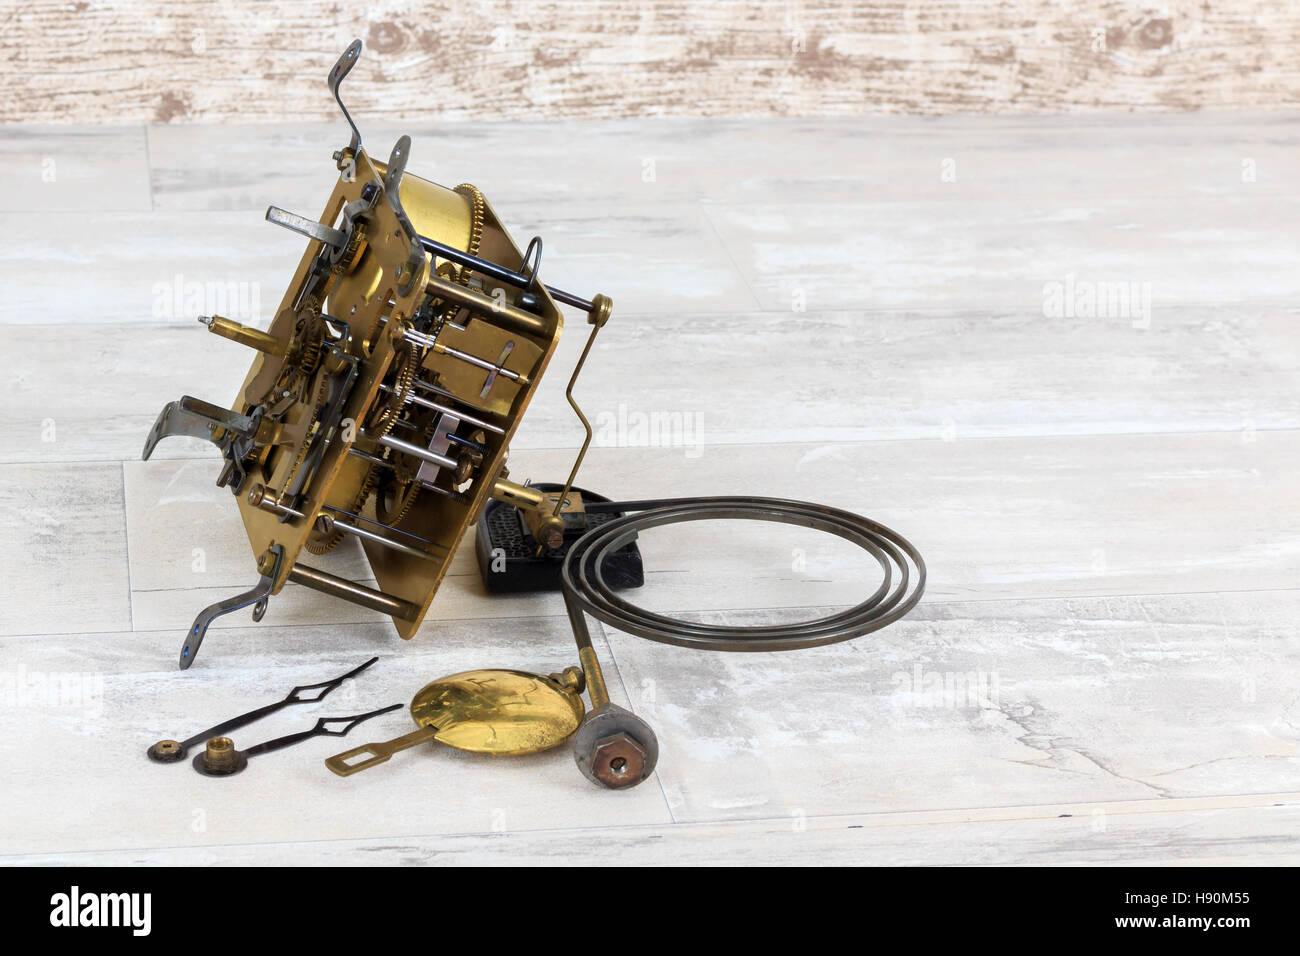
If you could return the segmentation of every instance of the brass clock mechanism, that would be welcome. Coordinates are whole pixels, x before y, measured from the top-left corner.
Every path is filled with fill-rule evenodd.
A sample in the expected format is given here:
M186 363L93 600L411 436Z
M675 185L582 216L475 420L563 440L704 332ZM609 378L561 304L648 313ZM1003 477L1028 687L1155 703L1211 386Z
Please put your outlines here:
M535 237L521 250L481 192L469 183L449 188L406 172L411 140L402 135L384 162L368 154L338 92L362 50L357 39L332 68L327 83L352 132L350 142L333 155L340 177L319 219L270 207L265 218L306 238L308 245L266 332L217 315L200 318L210 331L254 350L253 362L229 409L187 396L164 407L145 443L144 458L167 436L199 437L215 443L224 459L216 482L234 494L260 575L254 588L202 609L181 646L180 668L190 667L214 618L249 606L260 621L270 597L292 582L389 615L403 639L415 636L465 534L475 524L479 562L488 590L562 591L580 665L549 676L502 670L465 672L426 685L410 704L418 730L330 758L329 768L343 777L388 759L396 751L433 739L473 753L518 754L550 749L572 735L574 760L588 780L614 790L634 786L652 774L660 751L653 731L641 718L611 701L586 621L589 615L623 633L681 647L719 651L796 650L855 638L897 622L917 604L924 589L925 565L917 549L895 531L857 514L809 502L750 496L608 500L573 485L593 432L572 396L574 384L613 305L606 295L585 298L544 284L539 277L543 241ZM676 619L638 607L613 592L643 583L638 534L668 524L713 519L759 520L821 530L857 545L881 568L881 583L865 582L862 603L807 622L741 626ZM569 380L567 397L587 433L565 483L529 486L510 481L506 465L509 444L555 352L563 327L561 304L586 315L590 335ZM205 740L193 766L211 777L239 772L250 758L320 735L339 736L396 705L351 716L322 718L311 728L240 750L226 734L277 708L309 700L303 692L332 687L373 663L332 681L295 689L284 700L221 723L184 741L162 740L148 750L155 762L174 762ZM311 563L349 536L360 540L377 587L348 580ZM497 539L515 549L498 575L494 553Z
M405 172L411 141L403 135L384 163L369 155L339 96L339 84L356 62L362 45L355 40L329 74L329 85L353 132L350 143L334 155L341 176L318 221L271 206L266 220L306 236L307 247L267 332L215 315L200 318L210 331L251 348L257 354L231 409L187 396L164 407L143 448L146 460L161 439L178 434L209 439L225 458L217 483L234 493L261 577L254 589L206 609L198 617L181 651L180 667L191 665L213 618L251 604L259 620L268 598L291 581L389 615L403 639L415 635L465 533L492 498L522 510L535 541L550 548L562 541L566 512L581 511L580 494L539 491L507 479L507 447L555 351L564 324L558 302L585 312L593 337L610 316L612 301L601 294L588 300L539 282L542 241L535 237L522 252L481 192L469 183L450 188ZM303 561L332 550L346 535L359 538L379 588L348 581Z

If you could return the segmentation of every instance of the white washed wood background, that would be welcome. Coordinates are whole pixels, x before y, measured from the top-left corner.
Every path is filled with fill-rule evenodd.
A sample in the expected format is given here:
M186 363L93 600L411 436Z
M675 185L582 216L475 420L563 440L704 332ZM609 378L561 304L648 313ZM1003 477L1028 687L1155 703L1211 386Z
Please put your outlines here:
M0 5L0 121L95 123L329 119L335 114L323 80L334 58L355 35L365 39L369 50L348 84L348 102L362 118L400 121L492 118L686 116L817 116L898 113L1047 113L1104 110L1272 109L1296 106L1300 81L1300 7L1280 0L1240 0L1224 3L1083 2L1079 0L832 2L693 2L689 0L415 3L380 0L364 3L136 0L4 0Z

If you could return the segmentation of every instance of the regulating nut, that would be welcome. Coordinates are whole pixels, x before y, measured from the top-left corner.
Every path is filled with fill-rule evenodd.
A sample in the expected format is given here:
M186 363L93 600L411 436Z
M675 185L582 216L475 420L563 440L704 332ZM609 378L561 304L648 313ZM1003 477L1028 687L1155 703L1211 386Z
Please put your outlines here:
M610 789L628 789L647 779L654 771L658 758L658 742L653 730L646 722L631 712L606 700L587 715L574 737L573 755L580 772L594 784Z
M635 738L624 732L599 739L593 747L590 760L593 774L606 788L617 789L634 785L643 778L647 751Z

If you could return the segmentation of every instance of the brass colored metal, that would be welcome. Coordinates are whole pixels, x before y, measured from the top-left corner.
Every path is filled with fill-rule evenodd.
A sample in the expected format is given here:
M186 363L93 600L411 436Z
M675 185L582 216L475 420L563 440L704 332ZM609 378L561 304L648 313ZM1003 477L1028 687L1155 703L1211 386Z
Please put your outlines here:
M554 549L562 546L566 524L562 515L582 515L584 510L581 494L571 491L567 498L556 492L545 492L498 477L493 485L492 498L510 504L520 510L531 534L541 547Z
M539 514L535 512L526 512L524 518L540 548L558 549L562 546L565 526L563 518L553 514Z
M497 478L493 486L492 497L496 500L510 504L518 508L536 510L546 508L546 498L545 493L535 488L525 485L521 485L503 478Z
M585 432L585 438L567 479L562 494L555 503L553 514L558 517L569 494L593 437L593 431L590 423L573 397L572 392L599 331L607 322L612 312L613 302L608 296L598 294L593 299L593 304L588 316L589 322L592 326L590 334L572 374L566 390L566 398L583 425Z
M612 313L613 303L611 298L602 294L598 294L592 298L592 307L588 315L588 323L597 327L603 327L609 319Z
M230 319L217 315L200 317L199 321L213 333L273 356L282 356L287 353L289 345L288 341L249 327Z
M409 709L419 729L386 742L367 744L326 759L326 766L339 776L347 776L387 761L395 753L433 739L459 750L496 755L518 755L540 752L560 745L577 729L585 713L580 693L580 673L574 667L558 675L547 676L512 670L476 670L455 674L430 683L415 695Z
M477 311L493 323L524 334L541 335L546 334L546 323L541 317L470 289L431 275L426 288L430 295L449 300Z
M186 398L165 408L145 446L146 459L159 438L179 434L206 436L221 448L225 464L216 482L234 493L253 556L279 549L270 595L292 580L362 606L384 608L405 640L415 636L464 536L492 497L503 493L499 479L511 441L555 352L564 325L556 297L585 310L595 333L609 317L612 302L599 294L591 302L540 282L541 239L520 250L483 194L469 183L448 188L405 171L412 143L403 135L385 162L369 155L345 109L353 138L334 155L341 174L317 219L273 207L266 216L307 247L265 332L219 316L204 317L210 331L257 350L230 410ZM324 555L346 534L359 539L378 588L364 588L298 564L304 551ZM536 501L524 495L530 530L544 547L563 543L567 495ZM361 55L359 40L348 47L330 74L329 88L341 107L339 84ZM593 432L579 409L587 436L566 486L570 489ZM567 391L570 404L575 378L592 347L590 338Z
M419 608L413 603L383 592L372 589L321 570L298 564L291 569L290 580L316 590L389 615L399 620L410 620L419 613Z
M237 773L246 765L247 759L241 752L237 751L231 738L222 735L208 740L203 751L196 755L193 761L195 768L208 775L221 776Z
M549 675L550 680L557 683L566 690L578 694L583 693L586 685L584 671L579 667L568 667L562 672Z
M579 658L585 677L585 681L591 701L593 711L609 703L610 699L596 653L591 646L580 647Z
M270 548L259 557L258 564L258 568L259 574L269 575L273 571L275 564L275 556L271 548Z

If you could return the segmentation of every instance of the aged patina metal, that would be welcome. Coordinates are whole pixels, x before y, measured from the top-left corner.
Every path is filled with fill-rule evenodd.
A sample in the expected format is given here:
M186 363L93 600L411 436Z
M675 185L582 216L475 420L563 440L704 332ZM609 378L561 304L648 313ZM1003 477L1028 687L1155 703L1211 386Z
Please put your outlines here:
M411 715L419 729L388 741L367 744L326 759L328 769L345 777L389 760L393 754L428 741L437 741L459 750L500 756L528 754L548 750L564 742L577 729L583 717L582 674L576 667L548 676L513 670L476 670L455 674L428 684L417 693L410 704Z
M208 740L203 750L193 758L192 764L195 770L205 776L228 776L241 772L246 768L249 758L281 750L319 736L343 737L361 723L380 715L401 708L400 702L357 715L333 718L319 718L310 728L260 743L243 750L237 749L231 739L225 736L215 737Z
M581 664L549 677L512 670L471 670L426 685L409 705L418 729L387 742L366 744L325 761L341 777L387 761L395 752L432 740L478 754L524 754L550 749L571 738L576 765L591 782L613 790L632 787L654 773L660 747L647 722L611 700L586 621L588 615L623 633L688 648L729 651L793 650L847 640L892 624L915 607L924 589L926 567L917 549L891 529L851 512L807 502L748 496L612 501L574 486L594 432L574 397L575 384L613 307L605 294L585 298L539 281L543 242L535 236L521 252L480 190L466 182L452 188L406 173L412 142L402 135L384 162L370 157L340 95L340 85L361 55L355 40L331 70L328 85L352 131L349 143L334 153L339 179L319 219L271 207L265 218L308 243L269 328L255 329L218 315L199 319L214 333L256 353L231 409L187 396L164 407L146 441L142 457L149 458L159 440L174 435L204 438L219 447L224 463L216 483L234 492L260 578L252 588L200 611L181 651L181 668L190 666L212 620L251 605L255 621L288 581L390 616L402 638L415 636L465 534L492 500L518 509L520 521L501 530L529 560L559 562L553 585L563 593ZM760 520L821 530L855 544L880 565L881 579L858 605L812 621L745 627L677 619L639 607L614 592L644 578L639 554L631 577L619 562L643 532L685 521ZM586 434L564 484L537 488L509 480L508 447L556 350L564 323L557 302L584 312L591 330L564 392ZM240 758L332 731L329 718L308 731L239 752L225 735L249 714L183 742L159 741L149 753L157 761L177 761L201 739L208 741L194 766L214 776L237 771ZM357 539L368 560L375 587L303 563L304 552L323 556L348 536Z
M192 665L210 621L253 603L258 611L290 581L391 616L401 638L415 636L463 538L490 499L508 500L524 511L542 547L562 539L566 495L538 496L505 477L508 446L556 349L564 324L556 299L587 312L594 335L611 313L608 296L585 298L540 283L541 240L535 237L522 253L480 191L470 184L446 187L406 172L411 139L401 136L385 163L370 156L345 108L352 140L334 154L340 177L319 219L271 207L265 217L308 243L268 329L256 329L219 315L199 317L213 333L256 352L246 377L229 410L187 396L163 409L142 453L148 459L160 439L173 435L200 437L216 443L225 461L216 483L233 491L262 581L252 590L201 612L181 656L180 667ZM302 564L304 553L324 554L347 536L359 539L377 586L372 588ZM330 71L328 87L342 109L339 86L360 57L360 41L353 42Z
M345 681L362 673L378 661L378 657L371 657L361 665L335 678L313 684L295 686L283 698L232 718L227 719L194 734L183 741L171 739L160 740L148 748L147 756L156 762L165 763L177 762L183 759L192 747L216 737L221 737L290 706L302 704L318 703Z

